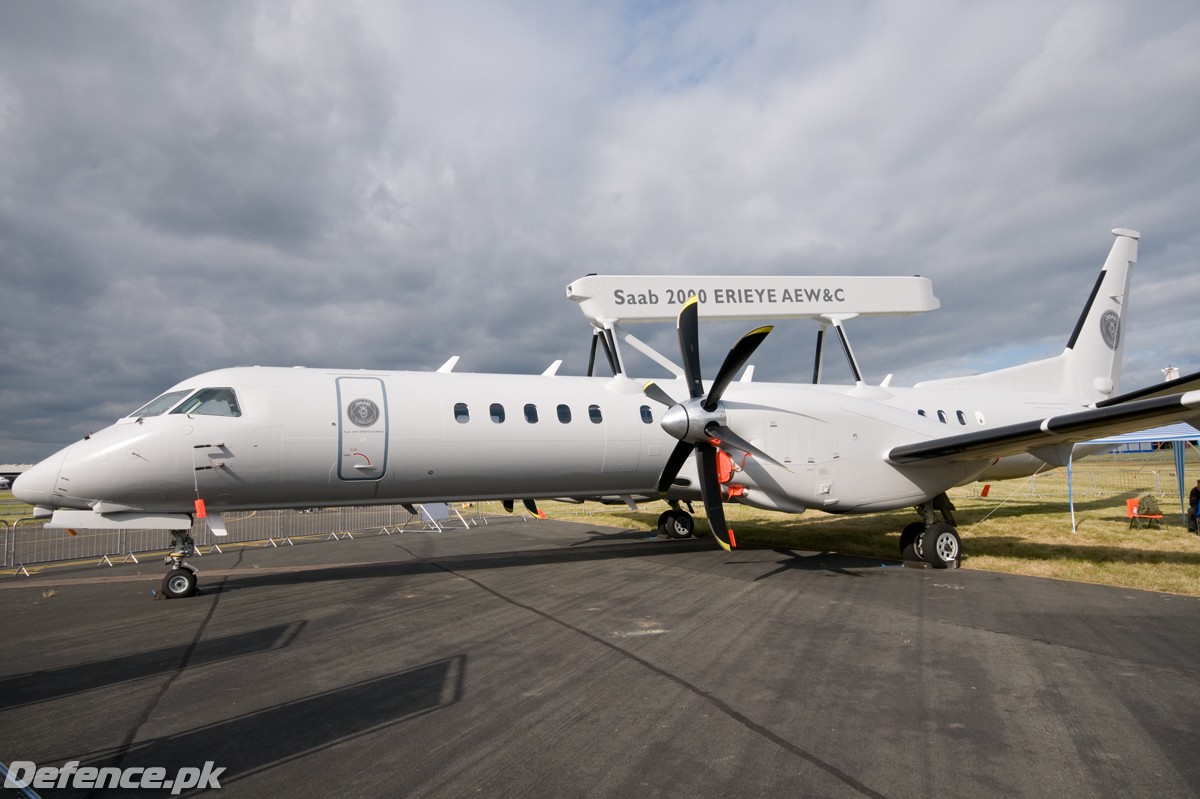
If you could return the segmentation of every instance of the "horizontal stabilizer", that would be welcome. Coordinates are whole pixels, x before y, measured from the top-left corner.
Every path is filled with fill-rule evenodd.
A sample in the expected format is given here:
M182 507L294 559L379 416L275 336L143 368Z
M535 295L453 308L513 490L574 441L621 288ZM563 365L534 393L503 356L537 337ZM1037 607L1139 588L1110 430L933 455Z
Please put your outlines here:
M1194 416L1200 411L1200 390L1185 393L1132 401L1108 407L1092 409L970 433L940 438L893 448L886 457L890 462L899 465L907 465L986 460L1059 444L1070 444L1119 433L1136 431Z
M1144 388L1106 399L1096 403L1096 407L1107 407L1132 401L1181 393L1200 389L1200 371L1162 383L1155 384Z

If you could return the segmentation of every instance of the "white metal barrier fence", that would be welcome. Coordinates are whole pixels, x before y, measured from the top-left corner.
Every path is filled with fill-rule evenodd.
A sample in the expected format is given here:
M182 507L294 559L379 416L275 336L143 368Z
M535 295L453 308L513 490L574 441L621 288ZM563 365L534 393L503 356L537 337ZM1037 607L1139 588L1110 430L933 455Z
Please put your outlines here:
M390 532L424 522L423 515L414 516L401 506L361 506L300 511L284 510L249 512L224 516L228 535L216 538L201 519L192 526L191 533L198 547L235 543L262 542L266 545L289 542L293 538L317 536L334 537L370 531ZM24 566L57 561L96 559L102 562L136 561L138 553L166 550L172 544L169 532L162 530L81 530L46 529L43 520L18 519L14 525L0 520L0 534L3 538L3 568L19 568Z
M214 546L260 542L265 546L291 543L292 538L316 537L330 539L370 532L388 533L406 529L439 529L450 526L487 524L488 518L513 518L502 510L499 502L419 505L415 516L399 505L361 506L303 510L274 510L224 514L227 536L215 537L201 519L191 529L192 538L201 550ZM12 522L0 518L0 568L22 570L24 566L51 562L94 559L109 564L136 560L141 553L164 551L171 546L171 535L165 530L108 530L80 529L71 533L62 529L46 529L42 519L20 518ZM555 505L555 517L585 516L602 509L599 505ZM518 503L514 515L529 518Z

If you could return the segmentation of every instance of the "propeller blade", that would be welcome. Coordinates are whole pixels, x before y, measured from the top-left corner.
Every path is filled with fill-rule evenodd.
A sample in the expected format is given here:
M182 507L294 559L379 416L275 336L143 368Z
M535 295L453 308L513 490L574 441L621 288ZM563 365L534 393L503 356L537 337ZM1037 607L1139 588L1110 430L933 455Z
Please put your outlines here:
M698 298L693 296L684 304L679 313L677 321L677 328L683 364L691 398L703 397L698 336Z
M514 508L514 501L510 499L505 499L507 500L502 500L502 506L508 513L512 513Z
M705 444L697 445L701 487L708 524L719 545L728 552L737 545L733 531L727 527L723 509L722 496L717 470L717 447Z
M643 394L648 398L669 407L673 406L677 403L660 387L654 381L649 381L643 388Z
M679 441L672 452L659 479L658 492L663 495L669 490L682 467L694 448L694 444L684 441Z
M534 517L544 519L546 518L545 514L539 510L534 500L530 498L527 498L522 501L525 507Z
M736 449L790 471L793 471L787 466L741 437L727 427L712 423L706 427L706 433L714 443L727 449Z
M705 410L710 412L716 409L718 402L735 375L742 368L769 333L773 330L773 326L763 326L750 331L742 336L729 351L702 405Z

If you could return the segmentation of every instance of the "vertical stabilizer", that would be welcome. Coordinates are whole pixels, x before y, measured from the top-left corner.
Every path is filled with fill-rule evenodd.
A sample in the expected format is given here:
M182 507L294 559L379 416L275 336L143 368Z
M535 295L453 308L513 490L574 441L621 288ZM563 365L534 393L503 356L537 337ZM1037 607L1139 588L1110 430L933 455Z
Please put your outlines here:
M1129 287L1132 263L1136 262L1139 232L1118 227L1112 231L1116 239L1094 285L1065 349L1060 355L982 374L921 382L916 387L976 388L994 390L1042 391L1063 394L1087 403L1099 401L1116 394L1119 390L1124 339L1123 328L1129 309Z
M1124 340L1124 325L1129 309L1129 287L1132 263L1136 263L1139 232L1119 228L1111 231L1116 238L1089 300L1080 317L1063 354L1065 359L1062 392L1094 400L1102 400L1119 391Z

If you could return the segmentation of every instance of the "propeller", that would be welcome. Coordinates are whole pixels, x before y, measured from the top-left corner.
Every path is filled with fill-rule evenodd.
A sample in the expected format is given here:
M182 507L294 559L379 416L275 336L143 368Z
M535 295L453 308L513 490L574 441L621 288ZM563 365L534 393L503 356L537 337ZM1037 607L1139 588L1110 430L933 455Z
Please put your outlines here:
M668 407L661 421L663 429L679 440L669 457L658 482L658 492L668 492L687 458L695 451L700 481L700 487L710 528L719 544L727 551L736 545L734 534L726 525L717 466L718 448L724 446L744 451L778 465L783 465L728 429L720 400L733 378L774 327L768 326L757 328L743 335L729 351L707 393L703 389L698 340L698 299L692 296L682 307L678 315L677 329L689 398L678 403L664 390L651 380L643 388L643 395Z
M522 501L525 507L534 517L544 519L548 517L537 507L535 500L527 498ZM512 513L514 509L514 500L506 499L501 501L503 507L508 513Z

